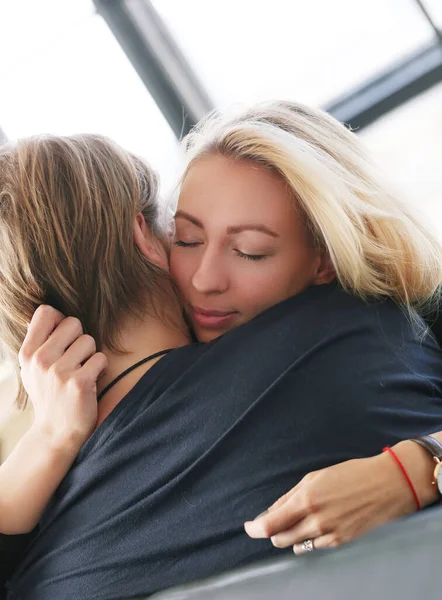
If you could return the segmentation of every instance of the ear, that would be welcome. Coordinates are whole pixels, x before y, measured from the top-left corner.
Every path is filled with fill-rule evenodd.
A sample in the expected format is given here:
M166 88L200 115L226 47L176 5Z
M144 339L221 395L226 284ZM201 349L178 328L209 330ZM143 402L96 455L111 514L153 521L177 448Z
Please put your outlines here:
M316 274L313 280L312 285L321 285L330 283L335 280L336 276L336 272L332 262L327 252L321 252L320 259Z
M169 266L167 252L162 242L149 229L142 214L138 213L134 220L134 225L133 229L134 233L134 242L142 254L151 261L163 269L169 272Z

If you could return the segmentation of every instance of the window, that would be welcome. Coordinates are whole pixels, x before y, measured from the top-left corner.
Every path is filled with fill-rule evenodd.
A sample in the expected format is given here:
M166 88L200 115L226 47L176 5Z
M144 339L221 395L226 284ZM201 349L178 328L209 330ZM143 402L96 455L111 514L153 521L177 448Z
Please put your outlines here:
M303 1L271 0L225 0L216 4L205 0L154 0L153 4L177 40L212 97L214 104L220 106L240 101L248 103L271 98L288 98L316 105L323 105L434 39L434 33L414 0L313 0Z
M372 151L377 163L381 165L382 169L414 203L429 216L434 226L442 237L442 135L442 83L381 118L372 125L361 131L360 135Z
M0 4L0 20L3 29L0 41L1 66L0 125L10 139L39 133L66 134L85 132L101 133L114 139L124 147L147 158L168 184L173 180L178 153L176 139L161 112L144 86L118 43L103 20L96 14L91 0L15 0Z

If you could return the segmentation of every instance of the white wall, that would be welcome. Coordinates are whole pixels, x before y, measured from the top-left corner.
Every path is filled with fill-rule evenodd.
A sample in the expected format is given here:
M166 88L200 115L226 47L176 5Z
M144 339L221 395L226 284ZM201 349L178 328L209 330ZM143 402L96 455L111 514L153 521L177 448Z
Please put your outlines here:
M30 425L32 421L32 410L28 408L25 412L20 412L15 409L13 405L17 388L15 376L9 364L3 362L0 366L0 463L10 453L15 445Z

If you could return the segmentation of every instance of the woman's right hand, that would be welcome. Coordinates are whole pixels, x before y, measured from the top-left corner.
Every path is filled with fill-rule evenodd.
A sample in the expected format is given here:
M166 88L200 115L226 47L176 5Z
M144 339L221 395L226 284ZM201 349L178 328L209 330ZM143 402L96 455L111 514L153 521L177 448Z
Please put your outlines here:
M77 452L94 430L97 420L97 391L96 382L108 364L104 354L97 353L94 338L84 334L80 320L66 316L50 306L42 305L35 311L19 354L22 380L33 406L35 415L33 429L41 434L55 447L66 447Z

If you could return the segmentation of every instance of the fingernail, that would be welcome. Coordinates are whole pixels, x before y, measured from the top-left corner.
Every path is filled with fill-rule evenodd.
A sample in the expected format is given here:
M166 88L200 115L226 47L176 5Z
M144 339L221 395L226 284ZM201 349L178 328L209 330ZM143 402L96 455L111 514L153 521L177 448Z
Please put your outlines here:
M256 517L255 518L254 520L256 521L257 520L265 515L270 511L266 510L265 510Z
M266 533L264 529L260 523L255 520L253 521L249 521L245 523L244 524L244 528L246 532L250 537L255 538L263 538L267 537Z

